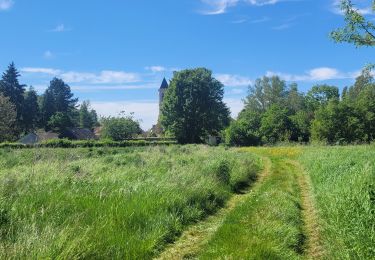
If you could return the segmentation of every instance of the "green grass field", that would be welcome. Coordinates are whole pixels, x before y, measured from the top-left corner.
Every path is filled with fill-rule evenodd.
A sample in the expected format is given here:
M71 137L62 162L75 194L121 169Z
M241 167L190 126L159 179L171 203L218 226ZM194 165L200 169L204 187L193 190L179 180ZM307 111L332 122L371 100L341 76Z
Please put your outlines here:
M58 149L0 150L0 259L104 259L151 259L159 256L167 247L169 252L177 252L179 248L191 249L186 255L173 258L225 259L372 259L375 255L375 146L334 147L290 147L230 149L201 146L175 146L166 147L94 148Z
M148 259L154 256L168 243L173 241L187 225L194 223L217 211L230 198L233 193L255 180L258 167L256 157L246 153L200 146L102 149L56 149L0 150L0 259L17 259L22 258L43 259L47 258L74 259L93 258Z

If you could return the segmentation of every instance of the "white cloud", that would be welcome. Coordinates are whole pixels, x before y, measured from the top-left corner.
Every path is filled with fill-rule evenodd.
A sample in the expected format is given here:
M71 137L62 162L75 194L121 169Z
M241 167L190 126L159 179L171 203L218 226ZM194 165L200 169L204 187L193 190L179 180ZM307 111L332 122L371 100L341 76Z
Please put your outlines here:
M131 73L120 71L111 71L107 70L99 73L99 74L83 72L76 72L72 71L60 74L63 80L69 83L77 83L86 82L94 84L109 84L109 83L113 84L132 83L140 81L139 75L135 73Z
M239 113L240 112L241 112L244 107L244 104L242 100L241 99L233 98L224 98L224 101L230 109L231 113L231 116L236 119Z
M149 66L145 67L145 71L146 70L150 71L154 73L169 72L178 71L181 69L174 67L170 67L170 68L158 65L159 66Z
M273 30L284 30L289 28L293 25L288 23L287 23L285 24L280 24L282 25L272 27Z
M52 32L64 32L69 31L72 29L66 28L64 24L60 24L58 25L53 29L49 31Z
M8 10L14 5L14 1L12 0L0 0L0 11L3 10Z
M154 89L158 89L159 85L159 83L146 83L148 84L144 84L134 85L135 84L127 85L73 85L72 84L71 89L78 91L86 92L99 91L120 90L137 90Z
M91 102L91 106L96 110L99 115L104 116L117 116L121 111L125 111L128 114L134 111L134 116L138 119L142 119L141 123L141 127L145 130L150 129L156 122L158 117L159 109L159 105L157 101L149 100L141 101L129 101L107 102Z
M24 67L26 68L21 68L21 72L26 73L36 73L52 75L57 75L61 73L61 71L56 69L48 68L40 68L28 67Z
M202 14L207 15L216 15L225 13L229 7L236 6L240 0L200 0L204 3L210 7L209 10L203 11L201 11Z
M252 84L252 80L246 77L241 76L237 75L225 74L215 74L214 77L225 85L225 86L234 87L248 86Z
M306 73L301 75L297 75L279 72L268 71L265 76L278 76L284 80L289 81L321 81L339 79L352 79L358 76L360 72L357 71L345 73L338 70L334 68L324 67L319 67L321 68L317 68L307 71Z
M282 1L283 0L202 0L200 1L209 7L209 9L208 10L200 11L201 14L206 15L217 15L226 13L228 8L236 6L241 2L242 2L255 6L257 6L272 5Z
M54 57L54 55L50 50L46 50L48 51L45 51L43 55L45 57L43 58L50 59Z
M145 67L145 69L155 73L158 72L162 72L167 71L167 68L166 68L162 66L147 66L149 67Z
M49 68L38 68L28 67L22 69L23 72L30 73L46 74L51 75L58 76L68 83L76 83L99 84L116 84L133 83L141 81L140 75L136 73L132 73L121 71L104 70L99 73L84 72L80 72L72 71L64 72L60 70Z

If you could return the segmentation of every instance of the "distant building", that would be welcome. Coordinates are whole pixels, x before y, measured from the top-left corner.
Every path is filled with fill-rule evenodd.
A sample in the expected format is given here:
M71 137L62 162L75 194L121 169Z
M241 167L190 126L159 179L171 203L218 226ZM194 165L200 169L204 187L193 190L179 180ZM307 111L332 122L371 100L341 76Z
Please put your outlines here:
M157 124L152 126L151 130L149 131L148 135L153 136L160 136L163 132L163 130L161 126L159 121L161 113L161 109L162 105L165 95L165 93L169 86L167 80L164 78L159 89L159 116Z
M165 93L169 86L165 78L164 78L161 85L159 89L159 114L160 116L161 106L162 104L164 99Z
M18 142L24 144L34 144L39 143L45 141L56 139L65 138L72 140L92 140L97 139L97 138L94 133L94 132L89 129L79 128L70 128L60 133L56 133L51 131L47 132L42 130L32 133L30 133L21 138Z

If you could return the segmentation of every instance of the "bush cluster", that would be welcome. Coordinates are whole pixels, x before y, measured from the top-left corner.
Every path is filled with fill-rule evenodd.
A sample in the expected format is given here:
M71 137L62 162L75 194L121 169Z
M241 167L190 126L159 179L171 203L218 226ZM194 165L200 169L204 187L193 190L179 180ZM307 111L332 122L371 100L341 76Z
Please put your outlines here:
M90 140L73 141L66 139L55 139L36 144L32 144L10 143L1 143L0 148L11 148L15 149L32 148L79 148L102 147L123 147L150 146L165 145L169 145L176 144L176 142L171 140L160 141L154 140L155 141L141 140L131 140L118 142L109 140L96 141Z

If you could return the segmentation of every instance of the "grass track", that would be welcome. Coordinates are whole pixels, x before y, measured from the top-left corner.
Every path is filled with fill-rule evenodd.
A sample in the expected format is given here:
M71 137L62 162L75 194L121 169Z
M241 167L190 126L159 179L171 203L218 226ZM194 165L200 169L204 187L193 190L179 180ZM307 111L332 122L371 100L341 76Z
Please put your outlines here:
M289 163L293 165L297 170L300 173L298 177L298 181L301 191L302 215L304 223L304 230L306 238L305 245L305 255L310 259L321 259L324 255L324 251L322 246L321 237L321 228L319 224L318 214L315 205L316 204L312 194L311 180L301 165L297 161L290 160Z
M320 230L314 205L309 177L298 162L293 160L299 153L298 149L289 148L285 149L275 148L277 149L246 149L250 151L255 152L262 156L265 163L265 167L258 181L246 195L236 195L228 202L227 206L214 215L188 229L176 243L167 248L158 259L300 259L304 258L315 259L320 259L323 255L320 239Z
M242 203L244 203L252 193L251 191L246 193L233 195L225 207L218 211L218 213L191 227L183 233L180 239L166 249L157 259L185 259L194 258L200 253L200 251L215 233L222 224L228 214ZM267 157L262 158L264 167L263 171L260 174L256 183L252 188L253 189L260 185L269 174L270 172L271 162Z
M300 169L287 158L298 153L293 150L278 151L277 149L259 149L255 150L251 149L263 156L269 156L272 163L271 171L267 179L252 192L247 201L229 213L222 225L212 237L212 238L202 250L202 254L197 257L200 259L299 259L306 257L307 247L307 241L305 223L305 219L303 209L306 202L301 194L303 190Z

